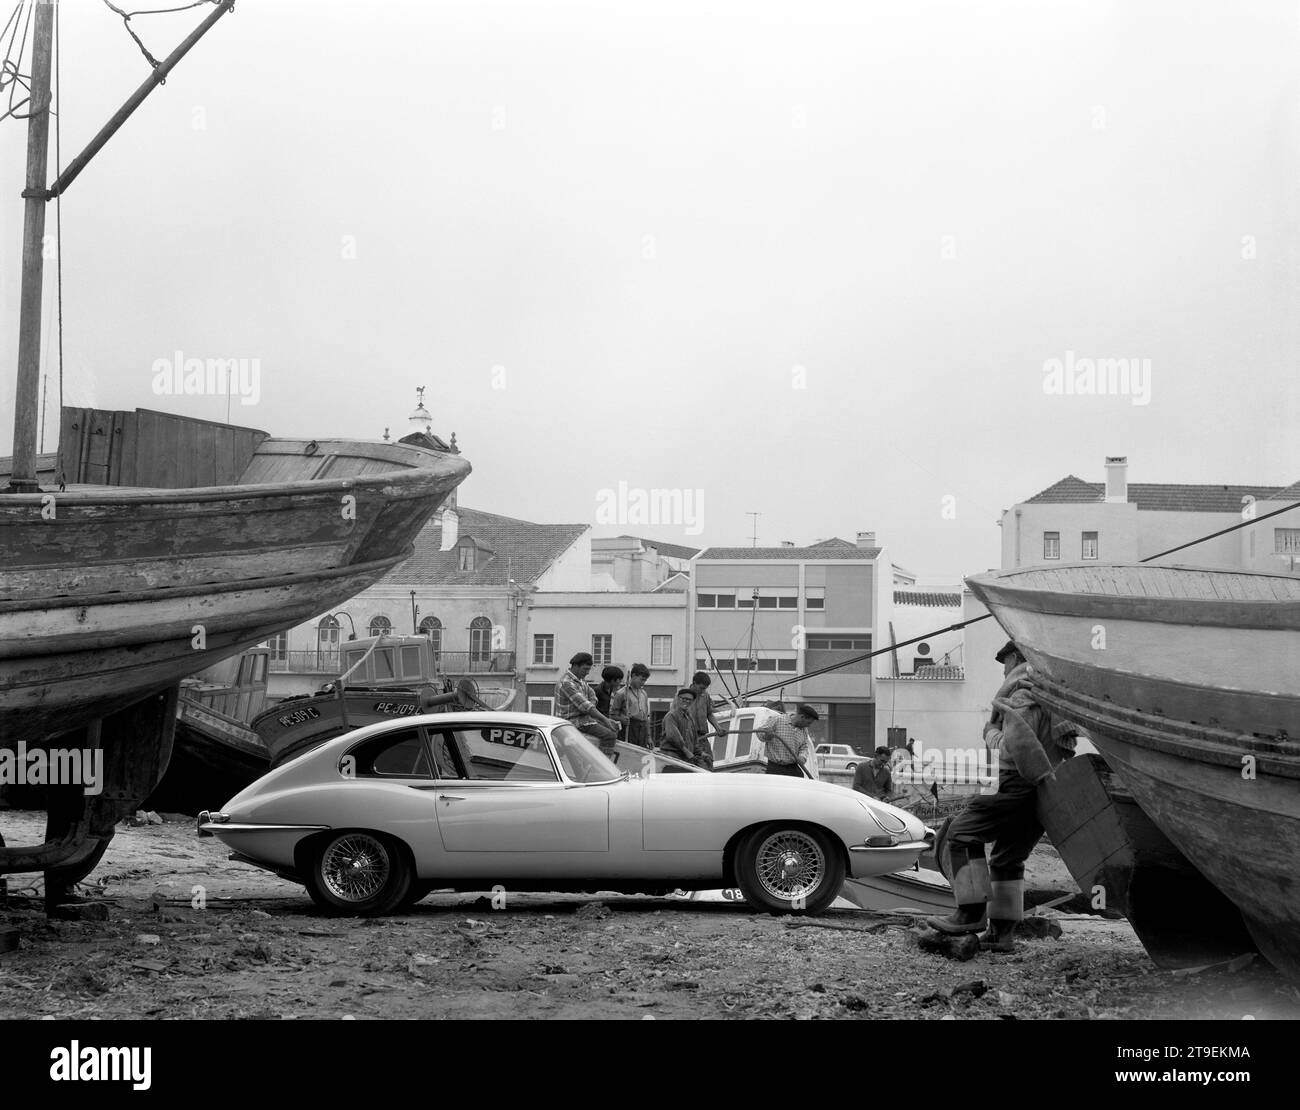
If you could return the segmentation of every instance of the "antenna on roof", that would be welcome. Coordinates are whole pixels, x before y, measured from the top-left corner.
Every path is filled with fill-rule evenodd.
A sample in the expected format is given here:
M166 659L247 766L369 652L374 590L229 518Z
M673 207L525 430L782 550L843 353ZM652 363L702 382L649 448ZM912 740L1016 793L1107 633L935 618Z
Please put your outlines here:
M757 548L757 520L761 513L755 512L749 512L745 514L754 518L753 527L752 547Z

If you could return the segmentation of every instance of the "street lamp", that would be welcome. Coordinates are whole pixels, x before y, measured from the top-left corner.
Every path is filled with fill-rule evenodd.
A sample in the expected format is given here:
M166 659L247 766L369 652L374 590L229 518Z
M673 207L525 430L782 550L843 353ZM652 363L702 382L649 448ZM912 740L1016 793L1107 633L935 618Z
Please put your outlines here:
M335 617L343 616L348 618L351 629L351 633L349 637L349 641L355 641L357 637L355 628L355 624L352 617L345 611L340 610L331 615Z
M416 591L410 590L412 621L412 635L418 634L417 620L419 608L416 602Z

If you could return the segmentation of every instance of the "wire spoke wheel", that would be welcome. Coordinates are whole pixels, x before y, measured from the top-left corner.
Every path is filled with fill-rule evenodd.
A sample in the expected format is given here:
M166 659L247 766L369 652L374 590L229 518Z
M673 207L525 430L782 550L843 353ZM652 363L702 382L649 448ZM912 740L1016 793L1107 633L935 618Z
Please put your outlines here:
M321 857L320 876L322 884L333 897L344 903L356 904L365 902L376 897L389 881L392 865L389 852L379 840L366 834L350 834L332 842Z
M758 845L756 856L756 877L764 892L773 898L783 900L805 898L818 888L826 875L827 865L825 854L815 838L803 831L787 829L769 836Z

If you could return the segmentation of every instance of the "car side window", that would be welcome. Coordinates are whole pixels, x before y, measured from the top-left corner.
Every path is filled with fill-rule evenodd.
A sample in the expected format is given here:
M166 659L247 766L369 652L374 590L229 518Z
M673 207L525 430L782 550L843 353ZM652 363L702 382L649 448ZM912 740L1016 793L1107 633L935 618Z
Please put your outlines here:
M433 778L432 766L420 730L416 728L407 728L373 737L349 751L345 757L352 760L352 773L358 777L375 777Z
M559 776L553 764L543 736L537 729L492 726L446 730L444 734L465 770L465 777L471 781L522 782L559 782Z
M429 733L435 766L435 774L438 779L464 779L466 775L457 753L454 738L451 734L441 731Z

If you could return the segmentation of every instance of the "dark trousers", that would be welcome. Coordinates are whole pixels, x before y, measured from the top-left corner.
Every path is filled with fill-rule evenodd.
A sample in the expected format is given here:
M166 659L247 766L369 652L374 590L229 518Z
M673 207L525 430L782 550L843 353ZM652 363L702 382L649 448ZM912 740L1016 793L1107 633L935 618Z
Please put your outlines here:
M798 764L777 764L769 761L766 766L765 774L781 775L793 777L804 777L803 772Z
M597 721L590 721L584 724L577 725L580 731L590 739L597 743L603 753L611 757L615 751L614 744L618 737L617 733Z
M989 859L989 874L992 881L1010 881L1023 879L1025 861L1045 831L1037 819L1037 791L1033 784L1017 776L1003 779L996 794L978 794L949 827L948 841L951 846L965 848L973 858L984 855L984 845L992 842L994 847Z
M628 725L627 742L647 749L651 746L649 738L648 723L645 719L628 718Z

